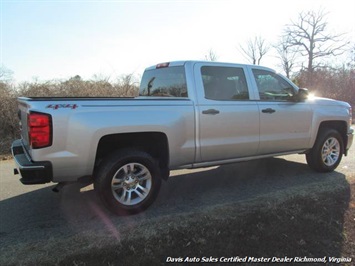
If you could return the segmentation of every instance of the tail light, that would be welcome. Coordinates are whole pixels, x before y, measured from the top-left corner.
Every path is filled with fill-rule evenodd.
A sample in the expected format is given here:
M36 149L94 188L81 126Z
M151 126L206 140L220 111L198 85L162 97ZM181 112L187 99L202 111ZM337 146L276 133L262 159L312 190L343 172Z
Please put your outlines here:
M52 145L52 120L51 115L47 114L39 113L35 112L31 112L28 116L28 129L29 143L32 148L35 149L47 147Z

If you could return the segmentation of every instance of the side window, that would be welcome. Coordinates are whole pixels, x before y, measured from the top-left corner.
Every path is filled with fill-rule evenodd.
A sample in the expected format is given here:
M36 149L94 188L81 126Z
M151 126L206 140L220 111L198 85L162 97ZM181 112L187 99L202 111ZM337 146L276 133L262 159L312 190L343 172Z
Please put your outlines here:
M260 98L260 100L275 101L285 101L290 100L294 93L294 89L291 84L289 84L286 80L274 73L269 71L263 70L253 69L253 72L258 89Z
M178 67L170 67L154 69L145 71L141 81L139 95L142 96L173 97L187 97L187 88L185 76L185 72L184 67L180 66Z
M206 99L215 100L249 100L249 94L244 72L242 68L232 67L206 66L201 67L201 73L203 81L204 90Z

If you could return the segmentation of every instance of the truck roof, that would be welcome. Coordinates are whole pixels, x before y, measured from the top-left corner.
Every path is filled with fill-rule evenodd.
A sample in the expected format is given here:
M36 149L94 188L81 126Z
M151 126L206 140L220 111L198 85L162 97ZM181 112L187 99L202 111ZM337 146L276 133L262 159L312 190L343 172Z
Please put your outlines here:
M227 62L207 61L201 60L182 60L178 61L174 61L159 63L155 65L149 67L144 70L151 70L160 68L169 67L182 66L188 63L193 65L198 63L212 65L217 65L222 66L220 65L231 66L250 66L254 68L264 69L267 70L271 71L276 72L275 70L270 68L258 65L245 64L241 63Z

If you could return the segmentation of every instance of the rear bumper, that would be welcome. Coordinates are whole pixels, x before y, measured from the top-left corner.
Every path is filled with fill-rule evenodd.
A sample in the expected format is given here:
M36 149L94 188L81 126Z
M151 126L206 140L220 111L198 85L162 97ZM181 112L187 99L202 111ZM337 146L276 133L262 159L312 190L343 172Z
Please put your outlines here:
M27 185L32 184L42 184L47 183L52 181L53 175L52 167L51 163L47 161L37 162L33 162L29 156L26 153L22 144L21 139L15 140L12 144L11 150L16 164L15 174L19 172L22 178L20 180L23 184Z

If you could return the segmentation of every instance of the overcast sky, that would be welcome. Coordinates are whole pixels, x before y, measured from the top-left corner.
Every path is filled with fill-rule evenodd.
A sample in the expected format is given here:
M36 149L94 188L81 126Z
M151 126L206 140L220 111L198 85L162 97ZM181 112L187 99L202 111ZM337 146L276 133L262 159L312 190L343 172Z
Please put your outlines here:
M160 62L179 60L202 60L211 48L218 55L218 61L248 63L238 50L239 45L245 43L247 39L259 35L271 42L275 42L286 24L297 19L298 12L323 8L328 13L329 30L336 32L348 32L348 38L355 43L355 0L301 0L289 1L285 0L211 1L81 1L45 1L32 1L0 0L1 17L0 64L14 72L13 77L17 82L30 81L35 77L41 80L64 79L77 75L89 80L96 74L114 79L122 74L134 73L138 75L147 67ZM261 64L277 69L277 60L270 54Z

